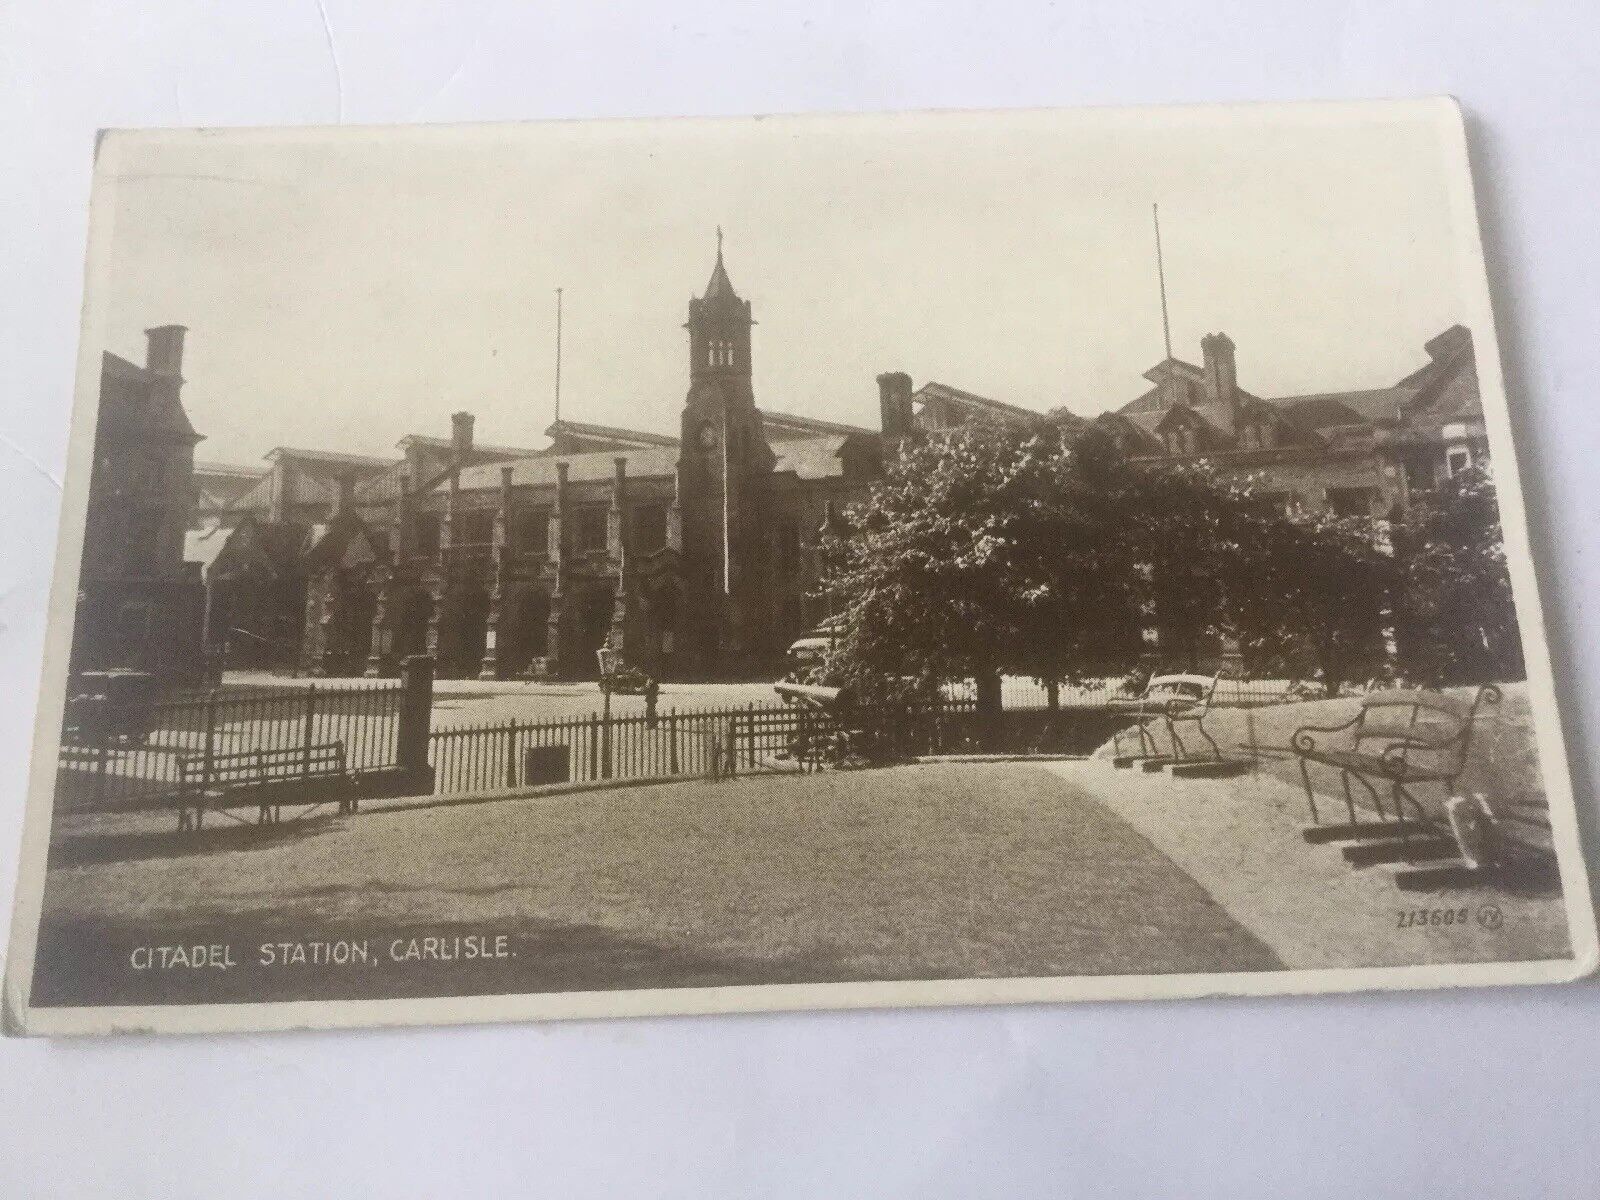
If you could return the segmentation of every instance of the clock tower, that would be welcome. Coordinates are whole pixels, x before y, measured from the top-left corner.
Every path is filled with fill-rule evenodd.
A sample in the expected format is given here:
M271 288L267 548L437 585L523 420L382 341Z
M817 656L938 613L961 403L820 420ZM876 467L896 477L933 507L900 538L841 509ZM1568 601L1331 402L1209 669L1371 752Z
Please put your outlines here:
M764 536L768 483L774 463L754 401L751 366L751 304L737 295L725 268L719 228L716 261L704 295L689 302L690 385L682 416L678 487L687 610L687 647L702 673L736 675L756 664L770 649L761 607L767 568Z

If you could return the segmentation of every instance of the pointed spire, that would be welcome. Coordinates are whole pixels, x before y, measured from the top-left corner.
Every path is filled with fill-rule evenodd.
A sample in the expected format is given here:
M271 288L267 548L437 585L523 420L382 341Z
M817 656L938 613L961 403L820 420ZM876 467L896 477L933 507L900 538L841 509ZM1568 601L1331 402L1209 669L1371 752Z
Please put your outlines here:
M702 299L708 300L725 298L739 299L727 274L723 259L723 230L719 224L716 229L717 245L717 253L714 268Z

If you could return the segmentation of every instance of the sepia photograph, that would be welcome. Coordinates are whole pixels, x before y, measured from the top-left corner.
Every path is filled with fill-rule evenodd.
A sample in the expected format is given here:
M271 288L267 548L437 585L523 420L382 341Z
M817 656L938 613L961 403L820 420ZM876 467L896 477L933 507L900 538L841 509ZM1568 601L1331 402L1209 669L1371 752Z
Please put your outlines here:
M5 1007L8 1032L187 1031L712 1011L1310 992L1572 980L1596 967L1595 932L1515 460L1505 393L1459 111L1436 101L319 129L105 131L96 148L82 347Z

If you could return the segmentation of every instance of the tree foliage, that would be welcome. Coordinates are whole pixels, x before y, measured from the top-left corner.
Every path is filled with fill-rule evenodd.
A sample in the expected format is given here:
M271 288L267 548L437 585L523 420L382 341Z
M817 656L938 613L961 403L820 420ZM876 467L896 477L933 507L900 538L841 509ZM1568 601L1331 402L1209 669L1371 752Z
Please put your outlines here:
M1128 592L1132 570L1131 545L1110 535L1122 480L1086 446L1071 452L1055 435L1021 439L985 426L969 426L906 447L866 499L847 513L848 531L825 544L826 584L845 605L845 632L835 666L859 686L884 677L916 680L924 684L1007 673L1066 680L1090 671L1125 647L1130 636Z
M1468 684L1522 677L1525 669L1493 478L1485 467L1479 465L1445 482L1433 498L1416 505L1396 532L1396 552L1405 583L1397 613L1397 633L1402 663L1407 675L1430 684Z
M1029 437L973 424L907 445L869 495L847 512L847 529L824 544L825 583L842 606L845 629L828 670L865 694L882 693L887 680L917 691L951 680L1017 674L1054 682L1125 673L1151 654L1145 631L1158 632L1161 666L1193 667L1225 642L1239 644L1249 665L1299 671L1285 664L1311 662L1331 689L1381 660L1394 565L1373 522L1316 515L1288 516L1246 484L1226 483L1203 467L1149 469L1126 461L1109 438L1094 428L1071 438L1052 431Z

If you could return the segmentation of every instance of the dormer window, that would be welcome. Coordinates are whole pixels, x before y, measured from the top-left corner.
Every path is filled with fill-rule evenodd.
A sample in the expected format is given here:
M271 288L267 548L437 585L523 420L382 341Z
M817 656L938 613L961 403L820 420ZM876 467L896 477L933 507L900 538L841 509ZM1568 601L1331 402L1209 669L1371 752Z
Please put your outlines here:
M1274 430L1266 420L1257 417L1246 420L1239 428L1239 446L1244 449L1269 449L1274 445Z
M1175 455L1185 455L1197 453L1197 438L1195 429L1187 424L1180 424L1168 430L1165 437L1168 453Z

